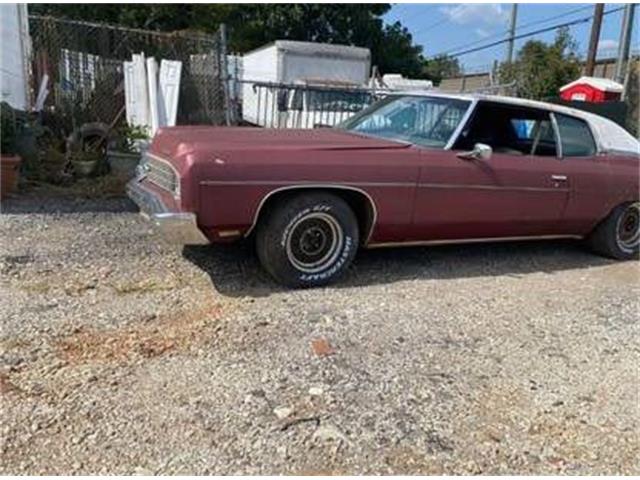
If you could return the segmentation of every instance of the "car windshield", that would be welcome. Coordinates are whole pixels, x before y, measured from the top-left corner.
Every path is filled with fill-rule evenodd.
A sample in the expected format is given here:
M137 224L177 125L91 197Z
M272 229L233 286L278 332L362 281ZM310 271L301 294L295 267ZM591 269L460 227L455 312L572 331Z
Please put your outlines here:
M345 130L381 138L412 143L428 147L444 148L447 144L461 122L470 105L471 101L445 97L409 96L389 96L357 114L338 126Z

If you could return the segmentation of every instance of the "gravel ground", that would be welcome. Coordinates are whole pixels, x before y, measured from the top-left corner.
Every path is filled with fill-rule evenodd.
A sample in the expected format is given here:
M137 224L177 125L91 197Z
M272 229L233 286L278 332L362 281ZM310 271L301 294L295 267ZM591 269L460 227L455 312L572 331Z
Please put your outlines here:
M285 291L273 283L260 270L248 246L179 248L163 243L126 200L78 201L43 199L27 196L3 203L0 248L2 330L0 340L0 390L2 394L2 474L361 474L569 473L574 474L639 474L640 271L638 262L615 263L592 255L573 243L545 243L364 251L341 284L317 290Z

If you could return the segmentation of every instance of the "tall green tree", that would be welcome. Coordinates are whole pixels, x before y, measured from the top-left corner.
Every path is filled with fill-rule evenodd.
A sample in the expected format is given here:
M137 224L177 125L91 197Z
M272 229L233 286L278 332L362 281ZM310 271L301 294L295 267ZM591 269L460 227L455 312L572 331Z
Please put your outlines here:
M517 96L540 100L558 95L558 91L561 86L574 80L579 76L581 67L579 59L576 53L576 44L566 28L558 30L554 42L550 44L541 41L533 40L528 41L517 54L516 60L512 63L502 63L499 70L501 83L510 83L515 81L515 92Z
M406 76L424 77L422 47L414 44L410 32L399 23L386 26L381 17L390 10L390 4L339 4L317 3L313 4L70 4L33 4L28 7L32 13L62 17L79 20L102 22L147 29L164 31L189 30L212 32L216 31L220 23L225 23L229 34L230 52L243 53L278 39L323 42L368 47L372 53L372 64L377 65L382 73L401 73Z

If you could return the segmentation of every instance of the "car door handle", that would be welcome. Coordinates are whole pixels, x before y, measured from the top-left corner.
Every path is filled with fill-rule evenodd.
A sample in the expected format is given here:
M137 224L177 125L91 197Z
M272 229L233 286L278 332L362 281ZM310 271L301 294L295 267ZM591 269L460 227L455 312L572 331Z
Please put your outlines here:
M566 175L551 175L551 179L555 182L566 182L568 179Z

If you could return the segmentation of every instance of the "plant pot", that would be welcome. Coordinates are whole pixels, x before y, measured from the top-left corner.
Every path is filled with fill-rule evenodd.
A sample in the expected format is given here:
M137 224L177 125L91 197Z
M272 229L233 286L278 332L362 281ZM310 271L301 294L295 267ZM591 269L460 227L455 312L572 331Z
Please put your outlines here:
M0 191L2 198L6 197L7 195L16 191L17 187L21 157L17 155L7 155L3 154L0 155L1 179Z
M75 174L79 177L89 177L95 172L98 162L97 160L72 160L71 162L73 166L73 170Z
M118 177L127 180L132 178L135 176L136 168L139 163L141 156L139 153L135 153L121 152L113 150L109 150L107 153L107 159L111 172Z

